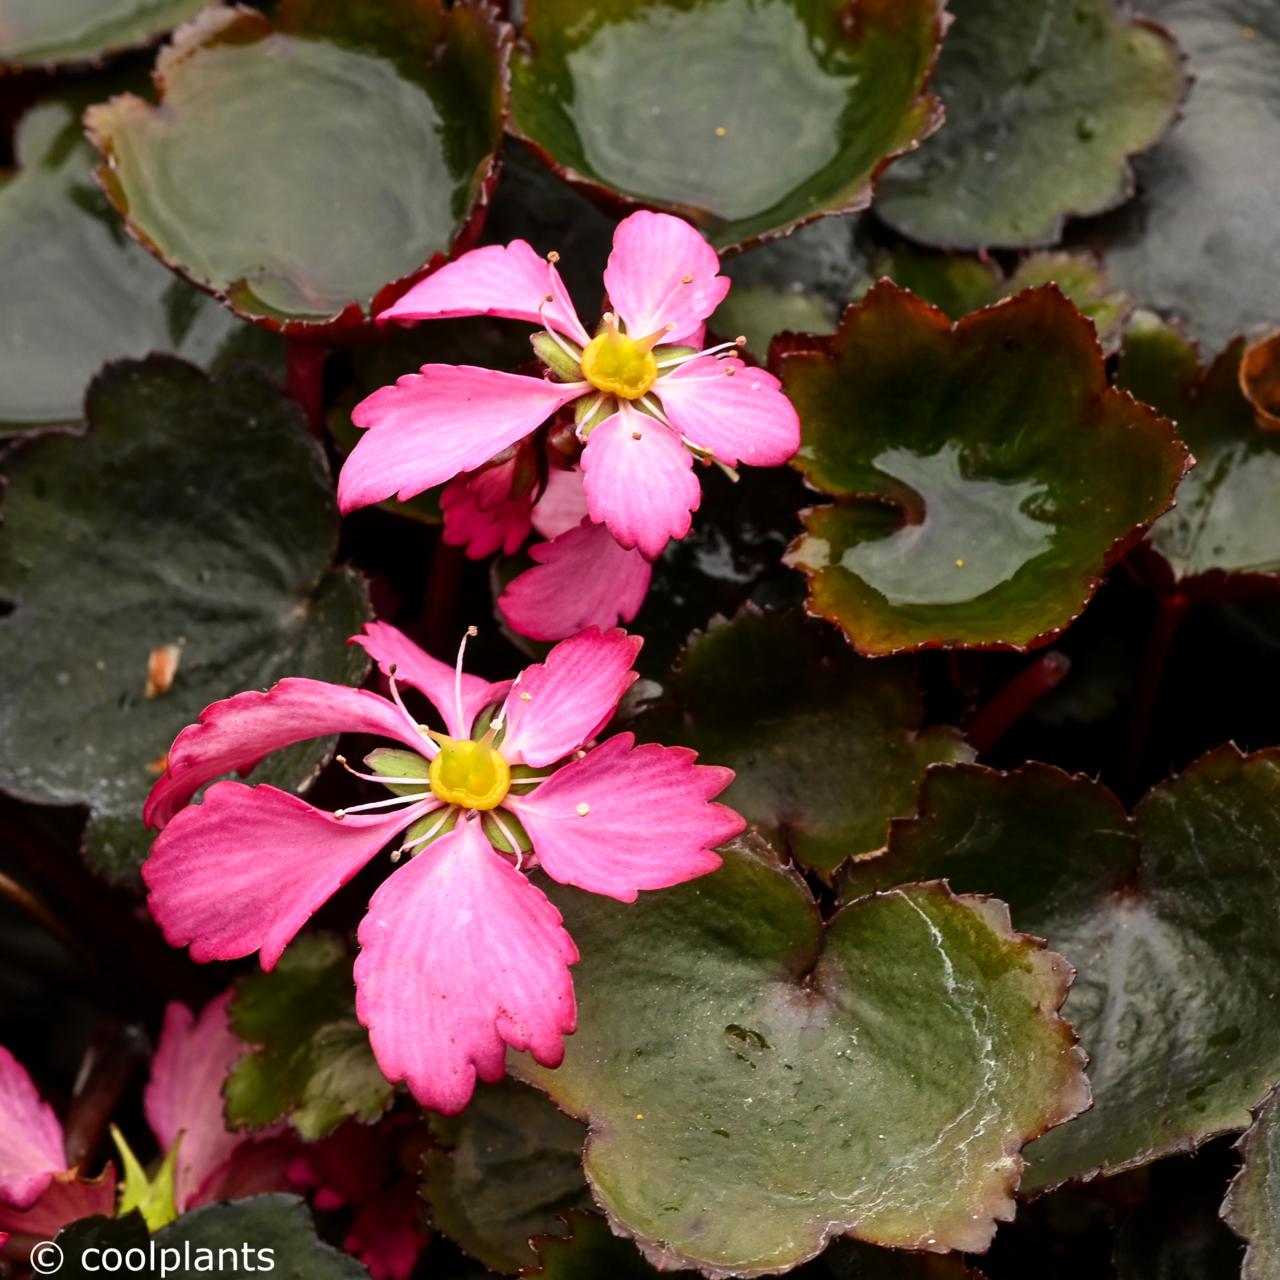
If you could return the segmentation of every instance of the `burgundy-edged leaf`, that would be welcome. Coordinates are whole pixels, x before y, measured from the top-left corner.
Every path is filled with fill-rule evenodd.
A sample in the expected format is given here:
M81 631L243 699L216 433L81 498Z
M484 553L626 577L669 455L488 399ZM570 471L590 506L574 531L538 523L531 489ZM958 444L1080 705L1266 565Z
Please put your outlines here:
M827 339L784 336L774 344L773 361L802 420L802 445L795 463L811 484L838 499L804 513L805 532L790 548L789 563L809 575L809 611L839 624L855 648L872 656L932 647L1027 649L1049 642L1083 610L1104 573L1169 505L1189 458L1167 419L1110 386L1092 325L1052 286L1032 289L952 323L945 314L884 280L846 314L838 333Z
M1274 332L1252 344L1246 349L1241 359L1239 375L1240 389L1255 411L1259 428L1270 431L1280 431L1280 332Z
M1005 906L989 898L957 897L936 881L864 898L823 923L807 886L754 835L726 846L724 866L710 876L627 904L545 885L582 951L575 973L580 1019L561 1066L551 1071L513 1054L509 1066L590 1126L583 1162L593 1193L615 1230L631 1237L662 1270L692 1265L709 1277L780 1272L818 1254L832 1236L849 1232L868 1242L923 1251L982 1250L1012 1210L1024 1143L1080 1112L1089 1098L1072 1030L1056 1013L1070 982L1070 967L1036 941L1011 931Z
M819 5L790 0L606 0L584 7L579 0L533 0L525 5L522 50L513 65L512 127L567 179L627 203L665 209L692 219L721 249L778 234L818 216L867 207L878 172L894 157L913 147L941 122L936 100L925 91L945 22L940 0L865 0Z
M97 176L134 235L161 259L250 319L287 331L356 325L389 301L399 284L414 278L474 237L494 179L505 108L509 31L480 0L444 9L442 0L364 0L358 7L329 0L284 0L275 27L260 12L243 7L211 9L178 31L156 61L157 105L125 93L85 114L90 136L105 157Z
M1008 902L1016 926L1048 938L1079 970L1066 1010L1090 1056L1095 1108L1029 1146L1025 1189L1034 1190L1142 1165L1249 1124L1250 1111L1280 1074L1280 1029L1272 1013L1280 996L1280 939L1274 926L1274 905L1280 885L1280 752L1245 755L1230 746L1217 749L1145 796L1131 819L1102 784L1037 764L1006 774L970 765L931 769L922 790L920 816L894 825L887 854L850 865L842 885L848 897L931 876L942 876L959 892L992 892Z
M1280 1124L1276 1100L1277 1092L1274 1087L1254 1113L1253 1122L1237 1145L1242 1163L1229 1188L1221 1210L1221 1217L1247 1245L1241 1272L1241 1280L1274 1280L1280 1273L1280 1189L1277 1185L1277 1175L1280 1171Z

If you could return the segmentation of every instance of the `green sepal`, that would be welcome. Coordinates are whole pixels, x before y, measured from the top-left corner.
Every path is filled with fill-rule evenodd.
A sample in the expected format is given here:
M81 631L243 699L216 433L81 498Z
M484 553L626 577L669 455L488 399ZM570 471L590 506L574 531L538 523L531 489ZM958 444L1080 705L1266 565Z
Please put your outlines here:
M407 829L402 844L407 845L421 838L430 830L433 824L440 821L439 811L433 811L415 822ZM453 831L461 810L455 806L431 838L424 843L415 853L426 847Z
M166 1226L178 1218L176 1202L176 1161L183 1135L180 1131L153 1178L149 1177L118 1128L114 1124L110 1128L111 1136L121 1160L124 1176L119 1189L118 1213L121 1217L136 1209L141 1214L148 1228L153 1232Z
M530 341L536 356L562 380L571 382L582 380L583 376L581 365L582 350L568 339L554 337L546 331L539 331L530 336ZM574 354L570 355L563 347L568 347Z
M574 417L579 436L583 438L595 427L616 411L616 403L613 397L605 395L600 401L596 409L588 414L591 405L596 404L595 397L581 396L575 403Z
M500 821L491 811L481 812L482 830L493 846L501 852L511 854L528 852L532 847L532 841L518 819L508 810L503 809ZM502 827L515 840L514 847L504 834Z
M688 345L678 344L658 345L652 353L659 368L659 379L666 373L679 366L673 365L668 368L664 368L664 362L670 359L679 357L682 361L697 355L698 349Z
M369 753L364 759L366 765L374 773L389 777L420 779L422 783L397 783L387 782L382 784L396 796L407 796L417 794L428 783L429 771L429 761L424 757L412 751L390 748L377 748Z

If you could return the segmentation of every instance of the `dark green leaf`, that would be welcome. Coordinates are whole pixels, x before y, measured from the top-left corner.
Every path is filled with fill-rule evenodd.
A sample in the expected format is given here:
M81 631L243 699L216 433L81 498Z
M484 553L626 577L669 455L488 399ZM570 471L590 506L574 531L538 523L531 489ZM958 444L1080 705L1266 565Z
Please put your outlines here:
M894 826L887 855L851 866L843 886L846 898L926 876L944 876L960 892L992 892L1008 902L1017 927L1048 938L1080 970L1066 1010L1090 1056L1095 1108L1030 1146L1026 1185L1034 1190L1093 1173L1130 1168L1249 1124L1249 1111L1280 1073L1280 1030L1273 1013L1280 991L1280 939L1274 926L1274 902L1280 890L1280 754L1243 755L1224 746L1148 794L1129 821L1111 793L1097 783L1034 764L1007 776L973 766L938 769L926 776L919 817Z
M0 621L0 660L10 692L0 703L0 786L22 800L89 807L88 853L94 865L113 880L131 880L150 845L139 811L175 734L211 702L292 674L352 683L367 669L363 654L344 642L368 616L363 582L349 571L330 569L338 523L327 469L296 408L259 372L239 369L216 381L171 356L112 365L90 386L88 434L44 436L10 454L0 536L0 599L13 607ZM273 756L254 776L283 786L303 786L327 757L332 743L312 741ZM151 657L168 645L178 664L168 691L145 697Z
M1280 153L1280 8L1270 0L1143 0L1141 12L1169 26L1186 52L1194 79L1179 121L1161 145L1136 162L1139 196L1102 228L1090 229L1091 238L1103 243L1113 280L1145 305L1182 317L1193 335L1218 351L1238 334L1280 320L1280 273L1267 267L1280 259L1280 219L1276 219L1274 169L1263 159Z
M1277 1174L1280 1170L1280 1125L1277 1121L1276 1089L1272 1090L1254 1116L1253 1122L1238 1145L1243 1165L1231 1184L1222 1207L1222 1218L1248 1244L1240 1280L1275 1280L1280 1274L1280 1188L1277 1183Z
M109 54L149 43L197 13L210 0L0 0L0 63L21 67L47 67L59 64L99 61Z
M57 1274L64 1280L90 1280L107 1272L101 1252L113 1248L134 1257L142 1265L122 1265L119 1272L159 1276L162 1261L169 1280L191 1280L211 1274L239 1277L269 1273L278 1280L368 1280L368 1272L354 1259L319 1240L306 1205L293 1195L271 1194L233 1202L207 1205L185 1214L150 1237L139 1216L85 1219L62 1230L56 1239L66 1258ZM85 1256L92 1247L100 1252Z
M840 499L805 513L805 534L792 546L788 561L810 575L809 610L838 623L858 650L874 655L935 646L1024 649L1052 640L1083 609L1106 570L1168 505L1188 459L1167 421L1110 387L1092 327L1054 288L1033 289L951 324L946 315L884 281L847 314L835 337L774 344L784 384L802 419L803 440L796 464L811 483Z
M1207 369L1200 366L1194 346L1177 329L1141 316L1128 331L1117 375L1118 383L1177 422L1179 434L1192 451L1197 463L1180 484L1176 507L1158 520L1148 535L1148 542L1163 563L1161 576L1168 588L1211 597L1253 586L1270 586L1280 575L1280 524L1274 517L1280 506L1280 435L1258 429L1252 407L1242 394L1238 376L1244 341L1238 338Z
M439 0L365 0L360 6L335 6L332 0L300 0L283 6L280 30L249 9L214 9L178 32L157 62L158 107L128 94L91 109L85 121L105 159L98 176L137 236L164 260L247 316L278 328L357 322L388 298L386 290L451 250L493 182L503 106L506 38L486 7L462 3L445 14Z
M952 248L1018 247L1055 244L1069 215L1099 213L1130 197L1134 184L1127 158L1154 145L1173 121L1187 84L1176 43L1161 29L1117 11L1111 0L1021 0L950 0L954 25L945 40L934 84L946 107L946 127L893 167L882 185L875 211L893 227L917 241Z
M550 1071L513 1056L513 1069L591 1125L584 1160L593 1192L614 1223L662 1266L695 1265L709 1276L791 1267L819 1252L830 1235L850 1230L870 1241L924 1250L984 1249L998 1220L1010 1216L1023 1142L1078 1112L1088 1098L1071 1029L1054 1014L1066 991L1067 971L1059 958L1009 929L1005 908L989 899L955 899L943 885L922 885L858 902L824 925L803 882L754 837L730 846L717 873L628 905L544 884L583 953L575 972L580 1018L561 1067Z
M568 179L690 217L721 247L772 235L823 214L866 207L878 168L937 126L936 100L923 91L940 37L941 7L935 0L860 0L854 21L840 6L808 4L801 0L606 0L584 9L579 0L534 0L526 6L524 33L531 49L514 60L512 91L513 125Z
M771 616L748 607L731 622L717 617L706 633L693 636L670 682L669 699L636 726L643 737L693 747L705 761L734 768L736 779L721 798L793 858L827 876L846 858L879 851L884 845L890 818L914 812L918 786L928 764L969 760L973 753L957 731L943 727L922 730L923 708L915 670L909 659L875 663L857 657L828 629L790 616Z
M85 388L102 364L111 359L167 350L204 365L222 365L229 358L253 354L271 360L279 341L242 323L214 301L167 270L127 236L91 174L95 153L82 136L78 99L44 101L22 118L16 141L18 170L0 185L0 276L3 280L5 321L0 330L0 434L81 421Z
M536 1091L510 1080L497 1085L479 1085L469 1107L458 1117L429 1116L432 1133L441 1145L427 1152L423 1190L435 1225L477 1259L495 1271L512 1272L535 1263L535 1253L529 1244L531 1237L564 1234L561 1213L591 1206L582 1170L583 1127Z
M256 1050L236 1062L224 1088L228 1126L260 1129L286 1117L304 1140L313 1141L328 1134L347 1118L372 1123L390 1106L394 1091L373 1059L367 1031L356 1020L351 958L340 942L327 936L306 937L290 947L272 973L252 973L238 980L231 1015L235 1032Z

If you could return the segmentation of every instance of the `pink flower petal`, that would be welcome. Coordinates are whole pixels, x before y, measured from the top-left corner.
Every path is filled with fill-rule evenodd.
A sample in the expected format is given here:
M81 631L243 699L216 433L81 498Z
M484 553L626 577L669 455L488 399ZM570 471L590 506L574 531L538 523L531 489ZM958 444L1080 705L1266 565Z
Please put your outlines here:
M184 1005L173 1001L166 1008L162 1032L144 1095L145 1116L163 1153L168 1151L182 1133L175 1182L176 1199L180 1211L193 1206L193 1195L210 1176L226 1164L233 1151L245 1141L245 1135L229 1132L224 1117L223 1086L233 1063L248 1049L231 1028L229 1014L231 990L207 1004L198 1018Z
M353 643L361 645L376 663L383 675L388 675L392 666L396 667L396 680L416 689L428 698L442 717L447 733L454 737L469 737L474 720L481 710L502 700L510 686L510 681L491 683L480 677L463 673L461 680L461 720L458 716L455 697L456 668L429 655L399 630L387 623L374 622L365 625L363 635L353 637Z
M505 704L506 733L502 741L502 753L511 762L540 767L562 759L590 739L608 722L625 692L638 677L632 668L643 641L619 629L603 633L592 627L554 646L543 663L528 666L517 678Z
M651 560L658 556L670 538L683 538L691 526L691 513L700 505L700 485L692 470L692 455L670 429L625 405L619 412L595 427L588 436L581 463L589 512L594 522L606 524L623 548L637 548Z
M634 900L638 891L673 886L717 869L721 860L713 849L744 830L745 822L735 811L710 801L732 781L732 771L721 767L695 765L696 754L689 749L648 744L634 746L633 734L617 734L579 760L562 768L527 797L507 802L526 828L541 866L554 880L627 902Z
M531 529L532 495L526 494L487 506L480 501L475 480L499 468L490 468L485 471L456 477L445 486L440 501L443 518L443 537L447 544L463 548L468 558L481 559L501 550L504 555L515 554Z
M210 705L201 714L198 722L180 732L168 754L166 772L158 779L144 806L143 819L151 827L162 828L201 786L212 779L235 771L246 773L271 752L311 738L344 732L363 733L392 738L419 751L423 742L392 703L374 693L304 678L285 678L265 692L249 691Z
M569 969L579 956L554 906L513 865L493 851L476 820L466 821L393 874L378 889L358 933L361 951L355 963L358 1017L369 1028L374 1054L389 1081L405 1080L420 1105L455 1115L470 1101L476 1078L493 1082L504 1074L505 1046L529 1051L540 1064L555 1067L563 1059L563 1036L575 1029L576 1007Z
M705 357L687 362L659 380L653 388L671 424L690 442L712 452L719 460L733 467L739 462L765 466L782 465L792 457L801 443L798 413L782 392L779 380L760 368L749 367L737 358Z
M720 276L718 254L688 222L667 214L639 211L625 218L615 230L612 250L604 275L605 287L612 306L625 323L627 333L635 337L646 336L670 324L675 325L663 342L681 343L689 340L725 297L730 287L729 278Z
M504 245L487 246L468 252L415 285L393 305L379 314L378 320L411 321L482 314L518 319L541 325L548 324L583 347L590 340L574 310L557 269L522 239ZM549 293L554 298L549 304L545 301Z
M212 1171L187 1198L185 1208L190 1209L218 1201L245 1199L276 1191L294 1191L295 1185L290 1175L301 1145L296 1136L289 1132L262 1137L242 1137L223 1164Z
M536 565L511 581L497 603L508 624L518 633L538 641L560 640L591 626L607 629L632 620L643 602L652 576L652 566L639 551L621 548L606 527L587 520L550 541L533 545L528 552Z
M0 1204L0 1236L9 1233L26 1237L32 1242L53 1239L64 1226L87 1217L113 1215L115 1211L116 1177L114 1166L108 1163L100 1176L94 1179L84 1179L71 1172L55 1174L45 1191L29 1208L22 1210Z
M188 946L195 961L236 959L260 951L261 968L271 970L290 941L319 907L380 851L393 837L431 808L429 800L386 815L352 814L341 820L273 787L220 781L209 788L201 804L182 810L157 838L142 871L151 912L172 946Z
M29 1074L6 1048L0 1047L0 1203L19 1209L29 1209L48 1188L55 1175L66 1170L62 1128L52 1108L42 1100Z
M465 365L432 364L373 393L356 406L351 419L365 431L344 462L338 481L339 506L344 513L392 497L406 500L463 472L476 470L535 429L561 406L578 397L586 384L556 382Z
M423 1226L422 1202L412 1180L403 1179L361 1205L354 1214L349 1232L343 1242L343 1248L362 1262L373 1280L408 1280L429 1240Z
M552 469L549 473L546 485L533 511L532 522L535 529L544 538L550 540L576 527L588 513L581 472Z

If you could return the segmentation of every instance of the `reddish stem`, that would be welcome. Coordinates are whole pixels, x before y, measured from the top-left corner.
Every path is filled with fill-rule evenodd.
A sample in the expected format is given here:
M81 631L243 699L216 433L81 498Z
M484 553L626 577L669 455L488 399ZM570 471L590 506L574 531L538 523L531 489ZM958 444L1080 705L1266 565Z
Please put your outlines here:
M86 1054L75 1093L68 1108L64 1123L64 1151L69 1167L85 1170L100 1147L107 1128L135 1074L150 1056L148 1039L141 1027L126 1025L114 1028L96 1042Z
M1191 602L1182 594L1176 592L1159 598L1149 631L1134 694L1126 739L1126 748L1121 770L1122 785L1129 794L1136 788L1140 778L1156 701L1163 678L1168 657L1178 630Z
M286 393L303 411L312 433L318 440L324 437L324 415L323 372L328 349L323 343L308 337L287 336L285 340L286 348Z
M1060 684L1070 670L1070 659L1060 651L1050 650L1029 664L1003 686L974 716L967 730L967 737L978 754L987 754L1004 736L1008 730Z

